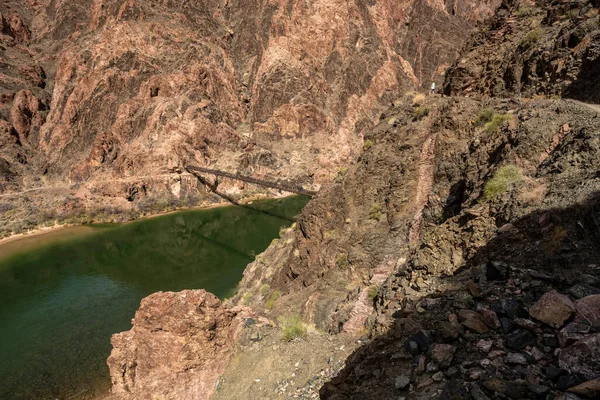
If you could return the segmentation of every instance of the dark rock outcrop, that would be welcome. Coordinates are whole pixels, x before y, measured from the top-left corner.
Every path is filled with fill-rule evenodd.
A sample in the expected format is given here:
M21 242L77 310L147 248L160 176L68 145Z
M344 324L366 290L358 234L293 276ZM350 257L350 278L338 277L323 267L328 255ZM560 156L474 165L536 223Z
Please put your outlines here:
M568 97L592 103L600 103L600 86L597 77L600 72L600 29L597 3L589 0L566 2L558 0L546 0L534 2L512 0L503 3L502 9L470 40L466 50L448 71L444 87L445 94L482 95L505 97L520 95L531 97L536 95Z

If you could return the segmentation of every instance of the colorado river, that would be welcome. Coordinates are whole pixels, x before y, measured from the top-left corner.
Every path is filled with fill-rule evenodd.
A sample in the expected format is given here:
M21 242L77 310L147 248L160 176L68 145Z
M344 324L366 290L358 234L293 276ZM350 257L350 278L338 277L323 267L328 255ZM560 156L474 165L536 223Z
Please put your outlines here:
M142 298L156 291L178 291L184 289L204 288L222 298L232 293L240 280L245 266L277 236L281 227L290 225L307 201L304 197L291 197L285 199L259 202L243 207L227 207L195 211L185 211L123 225L80 229L74 234L67 228L60 234L38 236L34 242L12 242L4 250L0 245L0 399L44 399L87 398L108 393L110 382L106 360L111 350L110 335L130 328L132 318Z

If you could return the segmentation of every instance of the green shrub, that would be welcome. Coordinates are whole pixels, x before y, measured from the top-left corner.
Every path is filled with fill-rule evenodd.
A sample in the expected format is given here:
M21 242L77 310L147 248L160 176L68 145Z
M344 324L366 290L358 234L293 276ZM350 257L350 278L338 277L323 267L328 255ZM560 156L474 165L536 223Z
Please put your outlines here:
M370 149L374 144L370 139L368 139L364 142L363 149L365 151L366 151Z
M429 108L425 106L421 106L416 108L413 112L413 121L418 121L429 115Z
M291 229L284 225L285 226L281 226L279 230L279 237L281 238Z
M373 286L369 288L368 293L368 299L372 302L377 297L378 293L378 288L375 286Z
M494 115L494 110L491 108L485 108L478 113L476 121L476 124L481 126L491 121Z
M491 120L484 125L484 130L489 133L493 133L497 131L502 126L512 118L510 114L494 114Z
M373 203L369 212L369 219L378 220L380 219L383 213L382 211L382 207L377 203Z
M538 27L528 32L523 39L520 45L524 48L529 48L533 46L540 40L543 33L542 29Z
M243 304L245 305L249 305L251 302L253 298L253 294L250 292L246 292L248 293L245 293L242 299Z
M271 294L268 298L265 303L265 307L268 309L272 309L275 301L282 296L282 292L276 290L271 293Z
M518 7L520 8L515 12L515 16L519 17L523 17L531 15L533 11L533 9L529 7L521 5L523 6Z
M484 195L482 199L484 201L489 201L498 195L507 191L522 180L522 172L516 165L506 165L498 169L493 178L487 182L484 188Z
M348 256L344 253L342 253L337 257L336 262L336 267L340 269L346 269L349 263L347 257Z
M293 314L286 316L281 316L279 319L279 323L282 330L282 339L285 341L291 341L297 338L301 338L305 337L307 333L307 329L301 318L298 314Z

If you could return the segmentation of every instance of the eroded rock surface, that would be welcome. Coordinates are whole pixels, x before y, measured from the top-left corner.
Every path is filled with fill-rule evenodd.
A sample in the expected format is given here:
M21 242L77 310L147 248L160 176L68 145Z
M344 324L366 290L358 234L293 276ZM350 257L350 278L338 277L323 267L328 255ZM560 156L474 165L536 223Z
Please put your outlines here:
M600 72L600 30L598 22L598 3L592 0L585 0L566 3L559 0L529 1L510 1L505 2L489 24L472 37L465 51L449 70L444 89L447 94L482 95L505 97L522 94L528 96L540 95L569 97L592 103L600 102L600 88L596 77Z
M231 355L238 331L244 322L241 310L236 311L225 308L215 296L203 290L187 290L178 293L158 292L144 299L132 322L133 328L129 331L114 335L111 340L113 349L108 361L113 386L112 390L113 394L124 398L139 399L147 399L159 397L183 399L208 399L214 390L214 386L218 376L223 373Z

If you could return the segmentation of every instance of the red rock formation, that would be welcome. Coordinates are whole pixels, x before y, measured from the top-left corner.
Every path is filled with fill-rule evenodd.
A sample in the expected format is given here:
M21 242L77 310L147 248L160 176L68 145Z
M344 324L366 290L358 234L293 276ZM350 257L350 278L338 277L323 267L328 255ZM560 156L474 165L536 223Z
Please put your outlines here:
M40 99L52 96L46 123L41 119L40 135L30 140L36 158L47 160L49 179L70 178L75 181L105 181L109 177L150 175L167 170L180 170L185 163L214 164L229 170L245 169L258 174L271 173L304 181L310 175L317 184L329 181L331 174L359 152L365 128L375 122L381 111L406 90L438 80L457 54L474 23L492 14L499 1L474 2L465 0L448 2L421 0L361 2L264 0L219 2L202 2L192 5L185 1L89 0L83 3L57 2L43 6L37 2L7 2L2 25L10 40L33 58L18 60L19 75L13 76L12 94L36 84L45 90L31 93ZM15 109L6 119L22 137L30 124L23 115L23 106L7 105ZM6 157L14 162L14 151Z
M192 400L208 399L213 391L216 380L227 365L237 331L243 323L240 312L224 308L219 300L213 295L203 290L189 290L177 293L159 292L144 299L132 322L133 328L129 331L114 335L111 340L113 349L108 361L113 387L113 394L127 399L149 399L158 396L183 400L188 399Z

